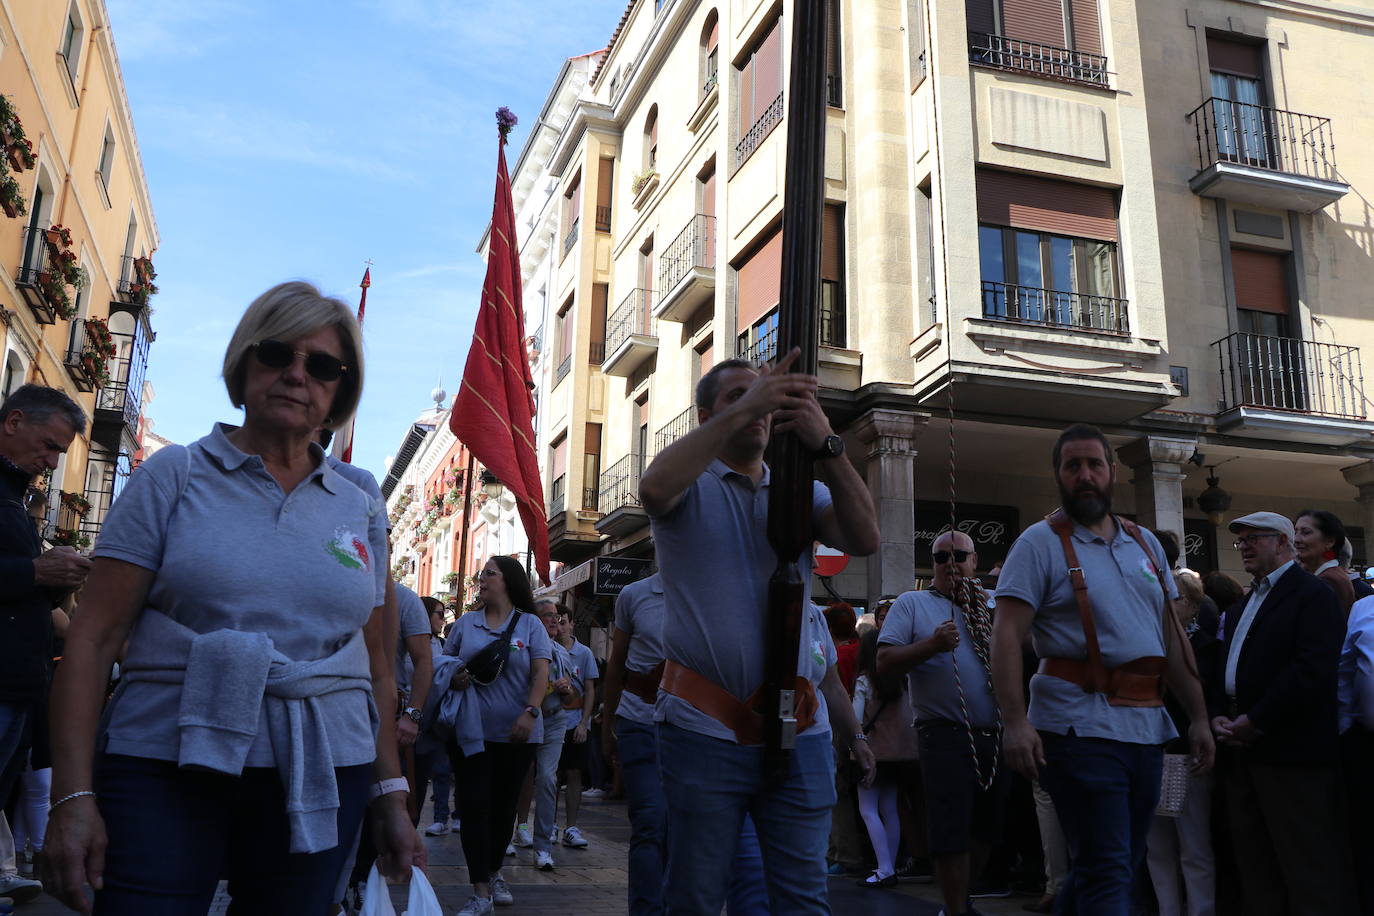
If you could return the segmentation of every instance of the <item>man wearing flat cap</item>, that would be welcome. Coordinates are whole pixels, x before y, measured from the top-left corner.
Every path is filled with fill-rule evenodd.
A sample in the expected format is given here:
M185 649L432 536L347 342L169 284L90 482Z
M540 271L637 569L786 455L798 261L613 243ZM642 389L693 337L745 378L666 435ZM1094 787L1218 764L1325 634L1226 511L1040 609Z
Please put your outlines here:
M1355 913L1350 854L1339 806L1339 775L1337 765L1337 664L1344 637L1344 620L1332 591L1293 559L1294 526L1288 518L1273 512L1254 512L1229 523L1245 568L1255 579L1248 596L1227 610L1222 653L1225 709L1213 710L1212 726L1218 743L1222 784L1247 916Z

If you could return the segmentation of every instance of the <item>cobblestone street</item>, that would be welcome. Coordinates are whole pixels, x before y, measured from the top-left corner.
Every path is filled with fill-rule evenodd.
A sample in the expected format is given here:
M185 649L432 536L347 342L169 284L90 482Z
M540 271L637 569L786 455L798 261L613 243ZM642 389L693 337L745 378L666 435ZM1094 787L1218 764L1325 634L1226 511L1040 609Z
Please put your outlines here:
M548 916L623 916L626 912L626 859L629 831L623 802L588 800L583 803L582 826L591 846L584 850L560 848L555 851L556 868L552 873L535 870L532 850L520 849L504 871L516 898L516 905L502 912ZM932 885L904 884L896 889L873 891L856 888L851 878L833 878L830 887L832 913L840 916L934 916L939 912L938 893ZM471 893L457 833L426 840L430 851L430 876L446 916L459 909ZM72 912L47 895L16 907L16 916L58 916ZM1032 898L1014 897L1004 900L976 902L979 911L990 916L1022 913L1021 904ZM223 887L208 914L216 916L227 913L228 899ZM404 911L406 888L399 886L391 888L398 915ZM428 805L422 825L430 823Z

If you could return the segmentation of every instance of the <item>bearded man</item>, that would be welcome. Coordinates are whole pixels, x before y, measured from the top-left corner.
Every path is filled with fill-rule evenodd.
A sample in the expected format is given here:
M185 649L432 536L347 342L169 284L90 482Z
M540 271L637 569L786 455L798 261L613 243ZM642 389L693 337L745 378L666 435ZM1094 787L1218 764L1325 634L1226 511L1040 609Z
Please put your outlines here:
M1078 424L1061 433L1052 458L1063 507L1023 532L1009 553L998 581L992 644L993 679L1004 725L1003 746L1006 763L1029 778L1038 777L1054 800L1074 864L1061 890L1061 911L1088 916L1128 916L1133 879L1144 860L1148 830L1160 795L1164 744L1176 734L1161 699L1165 682L1182 702L1192 723L1189 734L1196 772L1211 768L1214 748L1196 664L1167 604L1178 595L1160 543L1150 532L1111 514L1111 496L1117 470L1109 443L1098 428ZM1029 630L1041 666L1030 682L1029 714L1024 697L1021 646Z

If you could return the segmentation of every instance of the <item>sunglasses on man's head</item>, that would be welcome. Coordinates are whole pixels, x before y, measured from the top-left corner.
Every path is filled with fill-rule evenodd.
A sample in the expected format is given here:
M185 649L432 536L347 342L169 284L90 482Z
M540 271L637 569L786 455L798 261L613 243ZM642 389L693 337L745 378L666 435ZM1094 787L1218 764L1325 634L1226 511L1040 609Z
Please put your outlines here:
M253 350L259 363L270 369L281 370L288 368L297 356L305 357L305 371L312 377L320 381L329 382L337 380L349 369L342 361L328 353L318 351L307 353L295 350L288 344L272 339L266 339L253 345Z
M932 556L934 561L937 565L947 563L952 556L955 562L962 563L966 561L971 555L971 551L961 550L956 550L952 551L940 551L934 552Z

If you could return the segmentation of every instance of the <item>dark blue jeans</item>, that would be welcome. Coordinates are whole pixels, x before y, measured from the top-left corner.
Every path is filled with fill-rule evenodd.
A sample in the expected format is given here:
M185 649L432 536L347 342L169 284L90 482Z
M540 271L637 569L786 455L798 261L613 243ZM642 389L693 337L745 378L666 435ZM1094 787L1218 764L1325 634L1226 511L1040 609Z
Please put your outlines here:
M95 916L203 916L209 907L221 876L229 879L230 916L325 916L363 815L372 765L336 768L340 800L338 828L341 845L315 854L290 853L285 795L275 768L246 768L240 777L180 770L173 762L106 754L97 761L95 786L108 837L104 887L95 897Z
M1161 790L1163 747L1040 732L1046 761L1039 780L1052 797L1069 848L1071 868L1057 898L1057 912L1063 916L1129 916L1133 877L1144 861L1148 833Z

